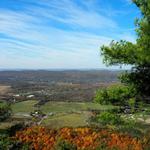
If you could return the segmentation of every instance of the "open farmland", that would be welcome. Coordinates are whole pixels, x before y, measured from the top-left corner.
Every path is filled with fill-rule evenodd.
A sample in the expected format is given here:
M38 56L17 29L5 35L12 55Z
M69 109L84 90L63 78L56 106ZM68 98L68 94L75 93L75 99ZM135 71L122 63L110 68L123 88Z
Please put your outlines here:
M118 82L117 77L120 71L96 70L87 70L83 71L79 70L63 70L51 71L39 70L35 71L25 70L23 71L0 71L0 100L6 101L11 103L12 113L12 117L4 122L1 123L0 127L2 128L9 127L19 122L33 122L32 118L30 114L35 111L39 110L47 116L43 119L37 120L42 124L46 126L55 126L57 123L57 127L70 126L82 126L87 125L87 121L91 114L89 110L97 110L99 111L104 109L111 108L111 106L102 106L93 102L93 98L97 89L105 87Z
M24 101L13 104L12 105L12 110L14 114L21 113L25 113L29 114L30 112L34 111L35 107L33 106L38 102L35 100L31 100L29 101Z
M27 121L31 121L32 120L30 114L32 112L39 110L47 116L43 118L45 119L42 119L41 124L47 126L52 127L56 127L58 128L68 126L75 126L75 127L79 126L83 126L87 125L87 121L91 115L91 110L95 110L100 111L108 109L111 109L115 106L102 106L102 105L90 102L48 102L41 106L37 105L38 103L38 101L34 100L30 100L28 101L24 101L16 103L11 105L13 114L12 119L14 121L20 119L20 121L27 119Z

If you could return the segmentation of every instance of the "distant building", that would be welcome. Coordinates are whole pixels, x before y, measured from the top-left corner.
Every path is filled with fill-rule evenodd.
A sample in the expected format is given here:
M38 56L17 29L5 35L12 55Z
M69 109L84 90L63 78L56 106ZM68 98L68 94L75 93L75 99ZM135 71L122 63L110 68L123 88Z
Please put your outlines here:
M20 95L18 94L12 96L16 97L20 97Z
M28 95L27 98L33 98L35 96L33 95Z

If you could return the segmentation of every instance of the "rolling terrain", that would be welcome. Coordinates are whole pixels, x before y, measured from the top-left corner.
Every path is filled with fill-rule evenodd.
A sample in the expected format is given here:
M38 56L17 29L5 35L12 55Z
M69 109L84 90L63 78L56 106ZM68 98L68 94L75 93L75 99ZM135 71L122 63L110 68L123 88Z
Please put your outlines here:
M34 97L36 99L40 101L40 103L44 103L48 101L92 101L95 92L98 88L105 87L111 84L118 82L117 77L120 72L120 71L97 70L89 70L85 71L77 70L52 71L40 70L34 71L30 70L26 71L25 70L23 71L0 71L0 99L5 99L3 100L11 101L15 99L16 101L27 100ZM6 91L7 88L7 93Z

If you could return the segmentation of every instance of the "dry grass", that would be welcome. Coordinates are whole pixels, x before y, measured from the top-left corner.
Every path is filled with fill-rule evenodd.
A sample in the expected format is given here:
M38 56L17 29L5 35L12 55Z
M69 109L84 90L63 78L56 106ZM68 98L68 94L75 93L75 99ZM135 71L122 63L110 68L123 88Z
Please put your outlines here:
M7 93L11 91L11 86L4 85L0 85L0 95L6 94Z

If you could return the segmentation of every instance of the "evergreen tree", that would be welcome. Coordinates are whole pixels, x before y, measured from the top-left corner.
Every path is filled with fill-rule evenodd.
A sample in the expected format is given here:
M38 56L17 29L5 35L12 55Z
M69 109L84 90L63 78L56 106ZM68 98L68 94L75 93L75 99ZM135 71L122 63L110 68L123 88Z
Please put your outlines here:
M135 22L136 28L137 38L135 43L123 40L117 42L113 41L111 42L109 46L102 46L101 49L101 53L103 57L104 55L104 63L105 63L110 66L113 65L123 65L123 64L132 66L132 69L121 75L120 78L122 82L123 83L134 86L138 93L139 94L144 97L149 97L150 95L150 0L133 0L133 1L140 10L142 15L142 17L138 19L137 18Z

